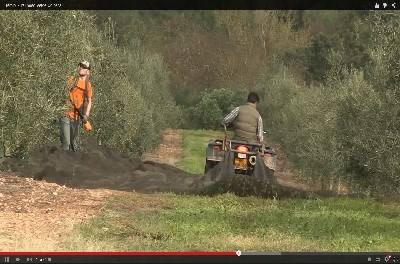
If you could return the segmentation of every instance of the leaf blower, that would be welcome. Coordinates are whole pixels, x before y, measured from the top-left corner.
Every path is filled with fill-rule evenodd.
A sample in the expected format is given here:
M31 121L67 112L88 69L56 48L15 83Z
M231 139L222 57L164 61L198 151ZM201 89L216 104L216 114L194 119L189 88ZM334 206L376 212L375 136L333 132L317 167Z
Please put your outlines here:
M75 109L78 113L82 122L83 127L85 131L90 132L92 130L92 126L90 122L89 121L83 122L83 118L84 119L82 114L80 110L75 107L75 106L74 104Z

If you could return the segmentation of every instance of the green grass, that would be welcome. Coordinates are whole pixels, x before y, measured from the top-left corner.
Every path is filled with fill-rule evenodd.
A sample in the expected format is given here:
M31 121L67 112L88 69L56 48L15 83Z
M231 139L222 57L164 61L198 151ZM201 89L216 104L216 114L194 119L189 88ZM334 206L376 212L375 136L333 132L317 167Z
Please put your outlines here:
M214 197L186 196L170 194L144 195L136 194L128 194L112 197L99 215L75 230L75 236L65 245L72 250L98 249L103 250L173 250L211 250L276 251L395 251L400 248L398 233L400 229L400 206L396 204L384 204L369 200L335 198L320 200L267 200L250 197L245 198L227 194Z
M179 195L166 193L150 194L127 193L111 197L98 215L89 221L76 227L72 234L64 242L64 247L68 250L80 251L85 250L100 251L109 250L113 251L140 250L146 251L203 250L282 251L342 251L346 252L375 251L398 251L400 244L398 232L400 228L400 205L395 203L379 202L369 199L334 198L310 200L293 199L281 200L270 200L251 197L240 197L230 194L225 194L214 197ZM219 131L183 131L183 146L184 156L178 167L193 173L203 173L205 147L209 139L222 136Z
M183 150L182 159L177 163L177 167L187 172L194 174L203 174L204 170L205 162L205 153L208 142L212 139L217 139L215 138L223 139L224 135L223 131L203 130L183 130L182 135L183 139L182 146Z

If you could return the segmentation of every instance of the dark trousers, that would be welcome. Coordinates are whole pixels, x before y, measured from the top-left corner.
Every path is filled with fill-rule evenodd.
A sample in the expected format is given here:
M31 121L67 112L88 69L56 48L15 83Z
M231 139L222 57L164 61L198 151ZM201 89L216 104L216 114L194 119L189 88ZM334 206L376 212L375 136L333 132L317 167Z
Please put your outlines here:
M71 150L75 152L79 150L79 132L80 120L74 120L67 117L62 117L60 120L60 136L62 147L65 150Z

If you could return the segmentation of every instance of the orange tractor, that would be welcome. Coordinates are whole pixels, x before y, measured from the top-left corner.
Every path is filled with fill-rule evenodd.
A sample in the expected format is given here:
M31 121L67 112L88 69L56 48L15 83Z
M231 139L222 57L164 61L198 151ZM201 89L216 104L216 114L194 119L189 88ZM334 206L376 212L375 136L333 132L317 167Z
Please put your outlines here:
M242 175L253 176L257 162L262 162L268 170L269 177L273 177L276 165L276 154L273 148L265 145L265 144L250 143L243 141L231 140L227 139L227 131L225 125L225 134L224 139L217 139L209 141L206 151L205 175L206 174L217 165L225 160L229 151L232 158L233 167L235 174Z

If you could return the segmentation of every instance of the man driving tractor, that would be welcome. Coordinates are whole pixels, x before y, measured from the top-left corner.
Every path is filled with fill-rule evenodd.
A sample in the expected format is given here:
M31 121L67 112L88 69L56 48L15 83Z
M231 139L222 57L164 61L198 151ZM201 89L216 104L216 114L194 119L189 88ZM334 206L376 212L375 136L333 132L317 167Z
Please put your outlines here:
M236 107L227 115L223 119L221 123L226 128L226 126L232 124L234 132L234 139L227 139L226 129L224 139L213 139L209 141L206 150L205 168L204 170L206 183L204 188L209 188L214 182L228 182L228 188L233 188L242 194L246 194L250 192L258 194L274 193L274 187L277 182L274 175L276 160L276 154L271 146L265 146L263 139L263 121L256 107L260 99L256 92L249 92L246 104ZM234 176L240 181L235 183Z
M260 100L258 94L254 92L249 92L246 104L236 107L227 115L223 119L221 123L225 127L231 124L233 125L234 135L233 139L229 140L225 131L225 138L210 140L206 149L205 178L209 187L214 182L221 182L228 181L230 188L235 184L232 176L238 176L239 181L236 190L242 189L241 193L245 194L249 192L249 185L254 193L260 193L273 192L273 187L276 183L276 178L274 177L276 154L271 146L265 146L263 140L263 121L256 107ZM246 178L245 182L241 181Z
M233 124L234 130L234 140L243 141L250 143L257 143L261 144L263 141L263 122L261 116L256 108L257 104L259 101L259 95L255 92L249 92L247 100L247 104L239 106L234 109L222 120L221 124L227 126L230 124Z

